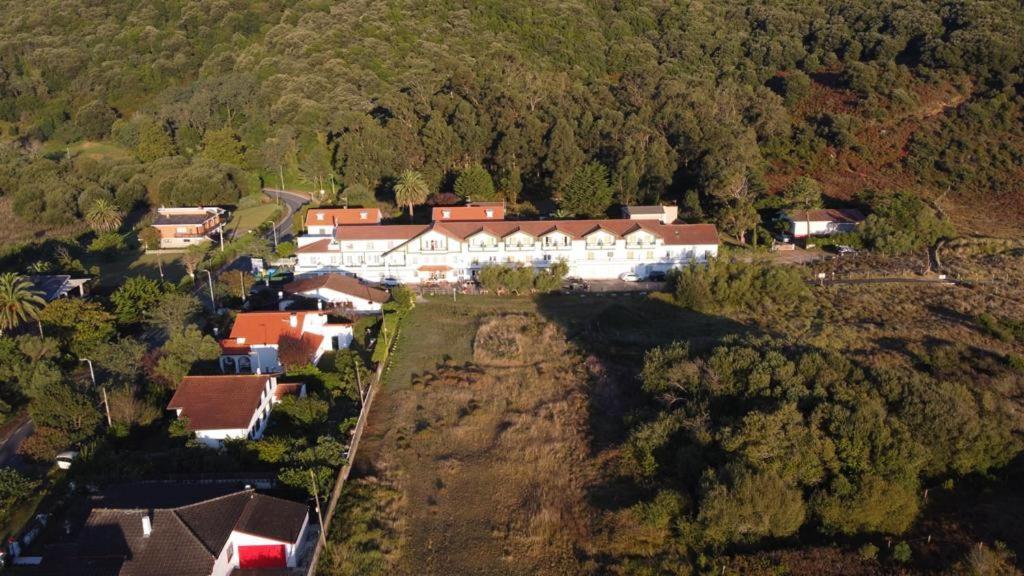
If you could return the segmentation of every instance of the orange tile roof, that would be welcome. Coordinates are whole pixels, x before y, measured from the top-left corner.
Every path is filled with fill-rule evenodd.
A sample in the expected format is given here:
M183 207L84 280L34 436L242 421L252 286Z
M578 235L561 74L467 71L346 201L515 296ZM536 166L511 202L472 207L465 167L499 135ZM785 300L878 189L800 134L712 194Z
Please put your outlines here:
M377 208L312 208L307 211L305 224L307 228L311 226L338 225L370 225L379 224L382 218L381 211Z
M325 253L330 251L330 239L323 239L300 247L296 249L296 253Z
M285 311L279 312L272 311L268 312L242 312L237 315L229 336L232 343L246 346L257 345L277 345L282 336L289 336L295 339L301 339L304 319L306 314L316 314L320 312L309 312L301 311L293 312ZM290 318L293 313L296 317L296 327L291 327ZM245 338L244 342L238 343L237 338Z
M217 375L215 376L186 376L179 385L167 407L171 410L182 409L181 416L188 418L188 430L210 430L247 428L255 412L261 404L260 399L270 377L266 375Z
M432 208L432 221L487 221L504 220L505 214L504 204L499 202L493 203L484 203L465 206L438 207ZM490 217L486 216L489 211L492 215Z
M300 395L303 385L302 383L278 383L274 390L274 399L280 401L285 395Z
M331 273L322 275L297 279L283 287L286 292L294 294L311 292L321 288L325 288L373 302L382 303L386 302L390 297L388 292L362 284L357 278L340 274Z
M386 225L370 227L339 227L334 234L338 240L410 240L431 229L459 240L464 240L477 233L483 231L500 238L518 230L538 238L556 230L578 240L596 230L603 229L620 238L635 230L645 230L663 239L666 245L718 245L717 228L712 224L662 224L656 221L612 219L600 220L507 221L437 222L431 225Z
M855 223L863 221L865 217L859 210L853 209L817 209L806 211L797 211L787 214L790 219L796 221L828 222Z

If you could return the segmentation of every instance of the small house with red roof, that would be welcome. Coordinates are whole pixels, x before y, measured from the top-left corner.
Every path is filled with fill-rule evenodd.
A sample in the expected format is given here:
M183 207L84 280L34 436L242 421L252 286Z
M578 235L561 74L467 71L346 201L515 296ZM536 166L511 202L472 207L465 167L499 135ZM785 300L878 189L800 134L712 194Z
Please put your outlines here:
M366 285L354 277L337 273L328 273L297 279L284 286L284 292L293 295L313 299L329 307L335 307L358 312L377 312L381 310L382 305L390 299L390 295L387 291Z
M383 217L379 208L312 208L307 211L305 223L308 235L321 236L330 236L336 226L367 225L379 225Z
M304 384L288 383L279 383L276 376L266 374L248 375L186 376L179 384L167 408L174 411L177 417L186 421L188 430L193 433L199 442L209 447L220 448L227 439L259 439L264 432L274 404L278 403L287 395L305 396Z
M220 342L222 352L220 360L221 370L226 373L243 374L262 374L283 372L286 365L315 364L326 351L348 348L352 339L352 325L349 319L333 316L323 311L263 311L238 313L229 335Z
M813 236L823 236L854 231L859 224L864 221L865 217L858 209L832 209L799 210L788 212L783 215L783 219L788 222L788 229L794 238L804 238L809 234Z

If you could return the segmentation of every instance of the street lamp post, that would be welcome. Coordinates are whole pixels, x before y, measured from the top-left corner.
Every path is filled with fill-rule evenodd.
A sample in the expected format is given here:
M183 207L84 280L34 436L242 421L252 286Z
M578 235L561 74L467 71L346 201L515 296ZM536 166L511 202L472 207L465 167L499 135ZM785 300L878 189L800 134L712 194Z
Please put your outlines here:
M213 286L212 281L212 273L207 269L202 270L207 273L211 302L211 311L216 312L216 306Z
M108 428L112 426L112 422L110 414L108 398L105 388L100 388L103 396L103 400ZM94 387L97 387L97 382L93 366L91 359L83 358L79 358L79 361L87 363L89 367L90 376Z

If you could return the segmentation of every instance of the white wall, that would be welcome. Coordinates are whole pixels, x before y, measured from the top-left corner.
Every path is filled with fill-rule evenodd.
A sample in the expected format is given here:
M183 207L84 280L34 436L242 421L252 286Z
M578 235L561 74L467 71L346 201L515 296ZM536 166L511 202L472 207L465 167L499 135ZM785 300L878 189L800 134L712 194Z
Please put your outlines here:
M365 280L378 281L390 276L398 278L402 283L420 283L430 279L431 273L418 271L422 266L446 266L453 269L442 276L445 281L469 280L473 271L488 264L520 264L543 268L560 259L570 264L570 275L591 279L613 279L625 272L635 272L642 275L656 270L665 270L717 256L718 245L665 245L662 240L641 230L620 239L602 230L583 239L571 240L566 246L560 233L549 234L547 244L542 237L520 248L515 235L509 237L508 242L485 234L472 235L466 242L455 241L433 231L388 253L385 241L366 242L348 241L321 254L299 254L297 273L325 272L334 271L357 275Z
M844 232L849 232L855 230L857 225L856 223L838 223L831 221L819 221L789 220L789 233L795 237L806 237L809 223L811 235L821 236Z
M319 289L302 293L305 296L336 305L351 304L352 309L358 311L380 311L382 304L333 290L329 288L319 288Z

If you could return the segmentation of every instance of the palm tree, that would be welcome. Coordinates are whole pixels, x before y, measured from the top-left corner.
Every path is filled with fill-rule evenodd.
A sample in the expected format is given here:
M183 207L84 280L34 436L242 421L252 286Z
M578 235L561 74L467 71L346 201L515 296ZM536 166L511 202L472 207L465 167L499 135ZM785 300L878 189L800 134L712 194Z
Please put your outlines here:
M115 205L107 199L101 198L92 203L85 215L85 218L90 227L97 232L107 232L116 230L122 225L122 215Z
M0 275L0 332L14 328L22 322L31 318L38 320L38 315L45 302L41 292L37 290L28 279L19 276L13 272L8 272ZM40 335L42 335L42 328L40 323Z
M413 215L413 206L417 204L421 204L425 202L429 193L429 188L421 173L411 170L405 170L398 179L393 188L397 204L407 206L409 213L410 221L412 221Z

